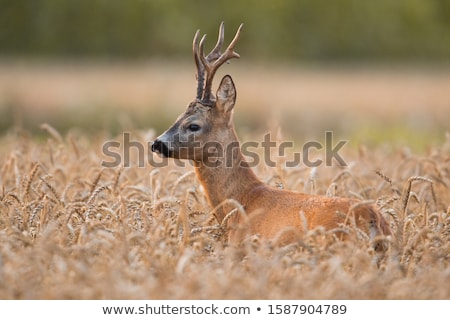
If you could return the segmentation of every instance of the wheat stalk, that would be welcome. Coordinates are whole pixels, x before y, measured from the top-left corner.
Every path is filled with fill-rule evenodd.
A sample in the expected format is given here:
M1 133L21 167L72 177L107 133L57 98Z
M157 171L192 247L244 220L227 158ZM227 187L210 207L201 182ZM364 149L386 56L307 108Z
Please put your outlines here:
M28 197L30 189L31 184L40 166L39 163L35 163L32 169L28 175L26 181L25 179L24 189L25 191L24 196L24 200Z
M55 140L61 144L63 143L63 139L61 135L55 128L50 125L46 123L42 123L44 124L41 124L40 129L45 131L51 135Z

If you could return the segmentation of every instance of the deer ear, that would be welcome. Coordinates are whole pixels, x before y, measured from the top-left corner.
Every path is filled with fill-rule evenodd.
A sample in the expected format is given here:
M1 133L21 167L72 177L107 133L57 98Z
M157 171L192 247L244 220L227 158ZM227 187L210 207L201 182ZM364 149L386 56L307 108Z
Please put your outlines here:
M216 94L216 108L223 112L230 112L233 108L235 104L236 98L236 91L235 86L232 79L230 75L225 75L222 79L219 87Z

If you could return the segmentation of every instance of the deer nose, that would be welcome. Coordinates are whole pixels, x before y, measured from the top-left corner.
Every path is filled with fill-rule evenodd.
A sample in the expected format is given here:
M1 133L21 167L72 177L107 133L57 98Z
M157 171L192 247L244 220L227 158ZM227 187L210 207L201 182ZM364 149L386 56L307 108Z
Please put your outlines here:
M162 142L162 141L157 139L157 140L154 141L151 147L151 150L156 153L158 153L163 156L167 157L171 157L171 153L166 143Z
M159 140L155 140L152 145L151 148L152 152L162 153L162 147L163 143Z

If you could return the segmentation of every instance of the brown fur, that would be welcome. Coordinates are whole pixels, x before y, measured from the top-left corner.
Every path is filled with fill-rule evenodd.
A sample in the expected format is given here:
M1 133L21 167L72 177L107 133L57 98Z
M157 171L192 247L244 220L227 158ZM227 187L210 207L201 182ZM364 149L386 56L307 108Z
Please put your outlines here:
M234 166L230 168L222 167L208 167L197 161L196 174L204 189L210 204L214 208L218 207L215 213L217 219L220 224L227 214L235 207L231 204L226 204L226 199L234 199L244 207L247 217L237 213L229 225L229 242L237 243L243 240L246 236L257 234L267 239L274 239L286 231L282 242L290 242L298 235L293 232L288 232L293 229L300 233L318 227L323 227L328 230L338 228L346 222L350 224L354 221L358 228L370 235L372 229L376 234L391 235L390 228L385 220L373 205L359 204L357 200L344 198L311 195L272 188L259 180L250 168L243 165L245 163L240 153L236 153L233 160ZM241 230L244 225L244 232Z

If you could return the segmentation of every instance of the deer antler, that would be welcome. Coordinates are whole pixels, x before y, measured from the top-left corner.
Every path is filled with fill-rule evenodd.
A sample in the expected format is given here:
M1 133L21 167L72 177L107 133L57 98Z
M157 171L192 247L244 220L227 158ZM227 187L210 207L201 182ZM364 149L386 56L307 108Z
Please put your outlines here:
M224 23L222 22L219 28L219 33L218 40L215 47L212 50L205 58L204 53L204 42L206 38L206 34L199 40L199 30L196 31L193 42L193 54L197 69L197 100L200 100L205 103L211 103L214 99L211 88L214 76L219 67L227 61L233 58L238 58L241 56L233 50L239 38L243 24L240 25L232 41L223 54L220 53L221 48L224 40ZM206 73L206 82L204 85L205 79L205 71Z

